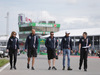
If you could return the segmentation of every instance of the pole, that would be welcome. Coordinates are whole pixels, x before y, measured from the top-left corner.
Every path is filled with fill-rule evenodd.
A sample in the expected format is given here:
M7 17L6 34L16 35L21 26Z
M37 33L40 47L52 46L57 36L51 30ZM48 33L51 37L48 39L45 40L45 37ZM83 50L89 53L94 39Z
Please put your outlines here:
M9 22L9 12L7 12L7 21L6 32L7 37L8 37L8 33L10 32L8 32Z
M94 50L94 37L93 35L92 42L92 46Z
M73 41L74 39L74 50L75 48L75 42L76 44L75 35Z
M9 12L7 12L7 16L6 17L7 21L6 28L6 46L7 44L8 37L9 31Z

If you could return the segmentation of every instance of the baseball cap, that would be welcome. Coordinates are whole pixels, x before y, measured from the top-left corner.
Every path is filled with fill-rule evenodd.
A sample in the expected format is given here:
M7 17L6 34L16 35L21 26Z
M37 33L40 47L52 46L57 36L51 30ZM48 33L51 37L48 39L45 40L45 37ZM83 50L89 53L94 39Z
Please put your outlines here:
M67 34L70 34L70 32L68 31L64 32Z

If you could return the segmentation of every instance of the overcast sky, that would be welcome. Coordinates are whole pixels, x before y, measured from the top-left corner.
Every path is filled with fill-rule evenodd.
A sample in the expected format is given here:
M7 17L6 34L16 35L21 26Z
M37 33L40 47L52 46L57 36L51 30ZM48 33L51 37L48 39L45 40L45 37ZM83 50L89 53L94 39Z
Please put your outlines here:
M26 17L28 17L34 21L38 22L40 20L44 20L48 21L51 20L55 20L57 24L58 23L62 25L61 26L60 30L82 28L89 28L93 27L97 28L100 27L100 0L0 0L0 35L5 35L6 33L6 18L5 18L8 11L9 13L9 33L14 30L14 31L18 32L18 14L21 13L25 14Z

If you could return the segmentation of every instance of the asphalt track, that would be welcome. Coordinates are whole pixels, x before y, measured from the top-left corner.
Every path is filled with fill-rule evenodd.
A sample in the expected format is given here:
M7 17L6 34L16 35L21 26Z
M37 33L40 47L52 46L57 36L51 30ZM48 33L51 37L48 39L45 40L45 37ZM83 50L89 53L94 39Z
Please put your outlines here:
M37 59L36 57L35 66L34 65L35 69L36 70L31 70L31 68L30 66L30 69L27 69L26 64L27 66L27 57L25 53L25 55L21 54L23 55L18 56L17 65L17 70L12 69L14 70L9 70L10 66L8 66L3 70L0 72L0 75L100 75L100 58L96 57L89 57L88 60L88 68L87 72L84 72L84 70L82 66L82 70L80 70L78 69L79 61L79 56L71 56L71 66L73 69L72 71L68 71L67 68L67 59L66 62L66 70L63 71L62 68L62 55L61 57L60 55L58 60L56 60L56 66L57 70L56 71L54 70L48 70L47 56L46 55L42 56L43 55L38 55ZM30 65L31 66L31 62Z

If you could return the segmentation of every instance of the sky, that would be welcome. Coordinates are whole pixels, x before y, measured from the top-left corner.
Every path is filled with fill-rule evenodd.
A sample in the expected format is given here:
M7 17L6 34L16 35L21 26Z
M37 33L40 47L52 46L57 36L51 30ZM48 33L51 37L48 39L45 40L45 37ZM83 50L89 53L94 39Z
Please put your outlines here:
M18 14L22 13L26 15L25 16L31 19L36 22L43 20L50 21L50 20L54 20L57 22L55 23L61 24L60 30L76 29L91 28L96 28L100 27L100 0L0 0L0 35L5 35L6 33L6 31L7 19L5 18L7 14L8 11L9 13L9 24L8 31L9 35L12 31L14 31L18 32L19 31L18 28Z

